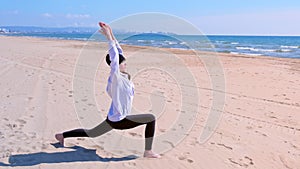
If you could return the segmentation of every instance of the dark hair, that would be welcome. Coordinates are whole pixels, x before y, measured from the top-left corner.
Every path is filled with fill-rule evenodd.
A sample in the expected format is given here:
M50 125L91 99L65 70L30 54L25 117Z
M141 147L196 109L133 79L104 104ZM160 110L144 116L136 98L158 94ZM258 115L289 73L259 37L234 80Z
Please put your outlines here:
M127 59L123 56L124 55L119 54L119 64L120 64L125 60ZM106 57L106 62L109 66L111 62L109 54L107 54Z

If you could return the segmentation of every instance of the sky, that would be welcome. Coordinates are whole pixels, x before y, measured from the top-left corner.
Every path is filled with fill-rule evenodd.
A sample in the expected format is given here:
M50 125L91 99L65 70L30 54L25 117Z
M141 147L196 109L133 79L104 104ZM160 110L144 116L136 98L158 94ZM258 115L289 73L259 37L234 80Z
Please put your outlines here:
M224 1L220 0L154 0L146 1L138 0L118 1L110 2L112 1L90 0L86 1L82 0L7 0L1 2L0 9L0 26L31 26L54 27L67 27L71 26L80 27L96 27L99 20L109 23L124 19L129 16L149 12L161 13L165 15L170 15L186 22L195 27L205 34L230 35L300 35L300 0L228 0ZM136 22L148 21L141 17ZM184 28L180 28L182 32Z

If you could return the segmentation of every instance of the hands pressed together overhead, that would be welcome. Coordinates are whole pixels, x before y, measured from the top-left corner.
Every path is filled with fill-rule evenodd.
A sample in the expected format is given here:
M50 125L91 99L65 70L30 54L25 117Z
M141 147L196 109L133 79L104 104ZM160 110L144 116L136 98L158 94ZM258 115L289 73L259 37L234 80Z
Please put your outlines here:
M102 28L98 31L100 32L109 40L114 40L114 38L111 27L109 25L102 22L99 22L99 26Z

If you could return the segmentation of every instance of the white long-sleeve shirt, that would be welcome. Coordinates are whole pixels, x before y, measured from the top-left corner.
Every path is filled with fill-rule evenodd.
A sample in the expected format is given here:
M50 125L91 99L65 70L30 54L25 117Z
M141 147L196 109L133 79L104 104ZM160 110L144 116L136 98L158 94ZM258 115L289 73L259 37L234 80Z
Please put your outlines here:
M110 73L106 90L110 97L111 97L112 101L108 114L108 119L115 122L124 119L131 111L134 92L134 86L132 82L128 79L128 75L121 72L120 73L119 64L119 54L123 54L123 53L122 49L117 41L109 41L109 54L111 62L110 65L111 70Z

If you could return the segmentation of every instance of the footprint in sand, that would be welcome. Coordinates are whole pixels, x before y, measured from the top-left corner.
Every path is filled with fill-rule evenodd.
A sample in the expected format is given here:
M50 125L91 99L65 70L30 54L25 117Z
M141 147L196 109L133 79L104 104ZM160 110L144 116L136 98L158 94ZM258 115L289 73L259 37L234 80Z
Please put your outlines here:
M24 141L29 139L29 138L26 134L22 133L18 134L18 136L15 135L13 136L17 136L15 137L19 140L24 140Z
M267 135L266 134L256 130L255 133L261 134L262 136L267 137Z
M191 163L195 162L191 159L187 159L187 162Z
M88 99L81 99L82 102L84 102L88 101Z
M227 149L232 150L233 150L233 148L224 144L219 143L216 145L221 146Z
M194 161L187 156L191 153L187 152L185 153L184 154L179 156L178 159L182 161L187 161L189 163L193 163Z
M17 119L17 123L18 121L19 123L24 125L25 123L26 125L26 121L22 119Z
M0 153L0 158L7 158L11 156L11 152L9 151L5 151Z
M232 163L236 165L238 165L242 167L246 167L246 168L250 166L250 165L254 165L253 159L247 156L244 156L244 158L241 158L237 160L232 158L228 158L228 160Z
M43 150L47 149L48 148L50 144L48 143L42 143L40 142L38 143L42 145L41 148Z
M167 143L168 144L173 148L175 148L175 146L172 142L168 141L164 140L166 141L163 141L163 143Z
M136 163L134 162L127 162L122 164L127 168L127 167L130 168L137 168L136 165Z
M5 125L11 129L11 130L16 128L17 126L17 124L7 124Z
M94 104L90 103L86 104L89 106L96 106Z
M187 158L184 156L179 156L178 159L181 160L185 160Z
M166 132L166 129L159 129L159 131L163 133Z
M134 137L136 136L137 137L143 137L141 136L143 135L139 134L133 132L129 132L129 136L130 135Z
M37 147L35 146L30 147L34 150L37 150Z

